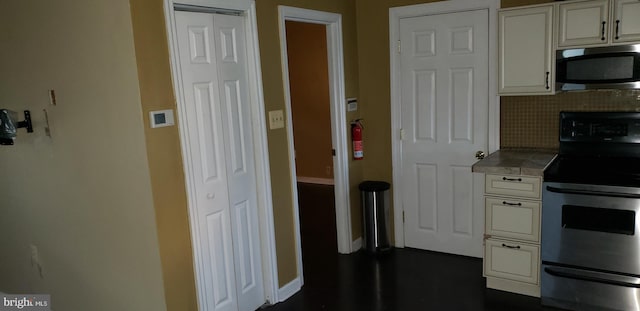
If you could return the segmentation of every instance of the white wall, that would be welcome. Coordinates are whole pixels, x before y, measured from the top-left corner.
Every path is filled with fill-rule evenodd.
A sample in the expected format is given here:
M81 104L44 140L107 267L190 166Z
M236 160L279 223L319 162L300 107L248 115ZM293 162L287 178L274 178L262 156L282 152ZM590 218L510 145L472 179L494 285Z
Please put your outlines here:
M128 0L58 0L54 1L22 0L1 0L0 5L0 107L19 111L31 109L36 133L28 134L21 128L15 146L0 146L0 291L8 293L51 293L54 310L166 310L165 304L154 213L145 144L129 5ZM43 278L30 263L30 243L38 247L43 269ZM48 109L53 138L45 137L43 109ZM56 89L58 105L54 107L48 105L47 89Z

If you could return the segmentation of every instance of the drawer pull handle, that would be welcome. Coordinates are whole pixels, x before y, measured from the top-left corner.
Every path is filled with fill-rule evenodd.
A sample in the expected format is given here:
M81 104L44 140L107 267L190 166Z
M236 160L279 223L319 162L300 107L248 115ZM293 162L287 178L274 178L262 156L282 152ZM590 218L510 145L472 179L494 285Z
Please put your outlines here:
M522 203L512 203L505 201L502 202L503 205L512 206L522 206Z
M605 36L606 21L603 21L602 24L601 36L601 40L604 41L606 39Z
M522 178L511 178L503 177L503 179L502 177L503 181L514 181L521 182L522 180Z
M503 243L502 246L503 247L511 249L520 249L520 246L511 246Z

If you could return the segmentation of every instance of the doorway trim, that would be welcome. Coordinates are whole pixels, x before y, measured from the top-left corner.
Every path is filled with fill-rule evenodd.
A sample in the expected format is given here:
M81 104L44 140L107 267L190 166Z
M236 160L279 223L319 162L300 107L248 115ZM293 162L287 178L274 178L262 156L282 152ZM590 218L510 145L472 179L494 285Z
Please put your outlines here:
M401 135L401 116L400 59L399 49L400 31L399 27L400 19L405 18L424 16L482 9L488 9L489 17L489 78L488 141L489 153L499 149L499 135L500 125L499 98L497 94L497 32L497 13L500 6L500 0L454 0L448 1L429 3L399 7L389 8L389 31L390 71L391 111L393 182L393 202L395 247L405 247L402 196L401 190L402 170Z
M327 29L327 40L329 71L329 78L332 142L335 151L334 162L334 182L338 252L346 255L355 251L352 238L349 179L346 108L342 36L342 16L339 14L285 6L279 6L279 21L282 65L285 94L286 115L288 124L292 125L291 103L285 21L294 21L326 25ZM302 275L302 265L300 235L299 210L296 185L297 181L294 150L293 131L292 126L288 126L287 132L290 166L292 181L292 191L294 198L295 228L297 235L298 272Z
M251 110L255 167L256 171L256 181L261 254L265 298L266 302L275 303L280 301L278 294L278 277L272 196L269 163L264 102L262 84L262 78L258 40L257 23L255 0L164 0L164 11L170 58L171 72L176 99L179 128L184 169L192 241L198 234L194 215L195 189L191 182L192 178L188 157L190 147L187 141L185 107L183 92L182 77L180 69L179 48L175 26L174 5L179 4L215 9L225 12L237 12L244 16L247 42L247 48L249 95ZM201 268L198 254L202 251L199 245L192 242L198 306L205 306L205 296L204 273Z

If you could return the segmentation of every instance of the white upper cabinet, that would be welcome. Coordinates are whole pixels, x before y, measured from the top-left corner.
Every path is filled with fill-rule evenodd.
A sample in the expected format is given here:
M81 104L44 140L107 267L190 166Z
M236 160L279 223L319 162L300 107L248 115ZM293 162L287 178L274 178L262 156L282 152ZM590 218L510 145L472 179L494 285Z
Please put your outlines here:
M619 42L640 41L640 0L615 0L613 3L613 14L611 31L612 29L611 41L615 43Z
M559 21L558 42L559 47L592 45L601 44L607 44L609 35L609 0L590 1L565 3L559 5L558 17Z
M558 48L570 47L599 46L640 40L640 0L590 0L586 1L565 2L558 5Z
M534 95L553 94L554 90L553 53L553 5L540 6L501 10L499 14L499 91L500 95Z

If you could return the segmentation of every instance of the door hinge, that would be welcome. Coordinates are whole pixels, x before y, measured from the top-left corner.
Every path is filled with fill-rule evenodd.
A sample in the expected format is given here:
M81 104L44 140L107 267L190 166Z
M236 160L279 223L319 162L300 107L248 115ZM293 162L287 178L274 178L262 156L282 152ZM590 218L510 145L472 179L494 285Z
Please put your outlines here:
M405 136L406 134L404 129L400 129L400 139L401 141L405 140Z
M336 156L336 150L334 149L333 148L331 154L332 152L332 156Z
M404 224L405 222L405 213L403 210L402 215L402 220Z
M401 54L401 42L399 39L397 42L397 53L400 54Z

